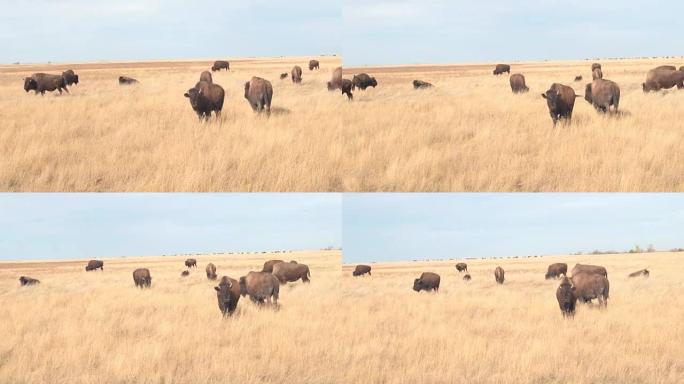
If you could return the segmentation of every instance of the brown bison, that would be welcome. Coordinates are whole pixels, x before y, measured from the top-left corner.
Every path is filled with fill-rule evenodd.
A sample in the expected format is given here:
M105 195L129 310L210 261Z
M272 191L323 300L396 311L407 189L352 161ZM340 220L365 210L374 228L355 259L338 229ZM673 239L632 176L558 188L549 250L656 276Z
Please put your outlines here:
M190 268L193 267L197 267L197 263L196 259L195 259L189 258L191 259L186 259L184 263L186 267Z
M597 79L590 84L586 84L585 95L585 100L594 106L595 109L600 112L610 112L610 107L613 106L613 111L617 113L620 99L620 87L614 82L609 80Z
M375 78L370 76L366 73L362 73L358 75L354 75L352 81L352 89L358 88L365 91L369 87L375 88L378 84Z
M547 102L549 113L553 121L554 128L559 120L563 119L569 122L571 119L576 96L573 88L555 82L542 96Z
M562 313L563 317L570 317L574 316L576 305L577 298L576 297L572 286L570 280L567 276L563 276L563 278L556 292L556 296L560 309Z
M239 281L240 293L242 296L249 295L250 299L255 303L263 304L265 302L271 303L271 299L273 299L273 303L277 305L279 295L280 283L276 277L272 274L264 272L250 272L245 276L240 277Z
M571 279L573 286L573 291L578 300L585 303L589 302L598 297L599 305L606 307L609 296L609 281L604 275L597 273L580 272L576 274L574 272Z
M29 77L25 78L24 88L26 92L33 90L36 94L40 93L43 96L47 90L50 92L58 90L61 95L63 90L69 93L65 79L62 75L54 75L42 73L36 73Z
M271 103L273 95L273 89L271 83L264 79L257 77L253 77L250 81L245 83L244 90L245 88L244 96L254 111L260 113L265 110L266 110L267 115L270 115L271 107Z
M90 260L86 266L85 269L87 271L92 271L98 269L103 270L103 261L99 260Z
M38 284L41 282L38 280L30 277L24 276L20 276L19 281L21 286L24 286Z
M645 277L649 277L650 276L650 272L646 269L642 269L642 270L637 271L629 274L628 277L631 278L641 276Z
M458 272L464 272L462 271L468 272L467 268L467 264L461 262L456 264L455 267L456 268Z
M220 71L221 69L225 69L226 71L230 69L228 61L215 61L211 69L212 72L216 71Z
M218 306L223 316L228 316L232 315L236 308L240 298L241 291L238 281L227 276L223 276L220 280L218 285L213 288L217 291Z
M181 277L185 277L189 276L190 272L188 270L184 270L183 272L182 270Z
M601 79L603 78L603 74L601 69L599 68L597 68L592 71L592 80Z
M331 80L327 83L327 87L329 91L331 91L339 89L342 87L342 67L337 67L333 72Z
M361 276L365 274L371 275L371 267L367 265L357 265L354 270L352 274L354 275L352 276Z
M210 280L216 280L217 276L216 271L216 267L213 263L209 263L206 267L205 271L206 273L207 278Z
M601 266L590 265L576 264L572 270L571 272L573 276L579 273L583 272L595 274L599 274L604 276L607 277L607 269Z
M269 260L264 263L262 270L262 272L272 273L273 271L273 266L276 264L283 262L283 260Z
M281 80L287 78L288 76L288 74L286 73L282 73L281 72L280 77Z
M471 274L470 276L467 272L463 277L463 280L466 281L470 281L471 279Z
M518 93L525 93L529 91L529 88L526 86L525 79L524 75L520 74L513 74L512 76L511 74L509 81L510 81L510 85L513 93L517 94Z
M659 67L649 71L646 80L642 85L643 92L657 91L664 89L669 89L675 86L679 89L684 88L684 71L672 69L674 67Z
M420 80L415 80L414 79L413 84L414 89L424 89L433 87L433 85L431 83Z
M578 82L583 80L583 76L579 75L575 77L574 81L577 82Z
M292 70L291 71L291 78L293 83L297 84L301 83L302 79L302 70L300 66L294 66Z
M503 284L504 282L504 270L499 266L497 266L494 272L496 282L499 284Z
M119 79L119 84L122 85L129 85L136 84L139 82L136 79L124 76L120 76Z
M188 98L193 109L196 113L200 121L203 119L207 120L211 117L211 113L214 112L218 120L220 117L224 101L225 93L223 88L219 85L200 80L195 87L188 90L184 95L184 96Z
M136 287L143 288L151 288L151 277L149 269L145 268L140 268L133 271L133 276L134 282Z
M272 274L277 277L279 281L283 284L290 282L294 282L300 279L305 283L308 283L310 280L310 271L308 266L304 264L290 263L278 263L273 266Z
M431 272L423 272L420 277L414 280L413 291L419 292L422 290L429 291L431 290L437 292L439 289L440 281L440 277L438 274Z
M200 81L204 81L210 84L213 84L213 78L211 72L207 71L203 71L200 76L199 82Z
M64 77L66 85L69 86L76 84L76 86L79 82L79 75L75 74L73 70L69 69L69 70L65 71L62 73L62 77Z
M342 94L347 95L348 99L349 100L353 100L353 95L352 91L353 87L352 81L348 79L342 79L341 86L341 88Z
M548 266L546 276L545 274L545 279L549 279L561 277L563 275L567 275L567 268L568 268L566 263L555 263Z
M497 64L494 69L493 72L494 75L499 75L505 73L509 73L510 75L510 65L506 64Z
M309 63L309 70L311 71L315 69L319 69L320 68L320 64L318 60L310 60Z

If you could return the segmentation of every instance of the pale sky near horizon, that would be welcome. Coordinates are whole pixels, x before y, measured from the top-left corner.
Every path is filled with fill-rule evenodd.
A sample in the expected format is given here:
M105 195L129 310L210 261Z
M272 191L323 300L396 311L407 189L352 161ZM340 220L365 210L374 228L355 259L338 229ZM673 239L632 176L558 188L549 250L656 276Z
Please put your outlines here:
M202 193L176 194L125 193L121 194L44 194L6 193L0 196L0 260L69 259L97 257L142 256L239 251L256 251L318 249L341 246L341 196L337 194L266 194L256 193L206 194Z
M684 194L554 193L521 194L509 193L480 194L343 194L343 228L344 242L343 259L345 263L384 261L407 261L417 259L434 259L565 254L598 250L626 251L638 244L645 249L650 243L660 250L684 247Z

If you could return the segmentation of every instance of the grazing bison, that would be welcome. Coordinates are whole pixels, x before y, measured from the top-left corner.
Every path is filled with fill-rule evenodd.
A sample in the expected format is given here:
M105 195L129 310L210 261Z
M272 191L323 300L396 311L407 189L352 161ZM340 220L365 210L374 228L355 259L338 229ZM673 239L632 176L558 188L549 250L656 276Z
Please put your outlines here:
M546 99L550 116L552 117L554 128L558 121L562 119L569 121L571 120L573 110L576 96L574 91L571 87L556 83L554 83L546 93L542 94L542 97Z
M545 276L545 279L549 279L561 277L563 275L567 275L567 264L565 263L555 263L548 266L547 272Z
M20 276L19 281L21 285L22 286L38 284L40 283L40 281L36 279L30 277L24 276Z
M577 82L578 82L583 80L583 76L579 75L575 77L574 81Z
M139 82L136 79L124 76L120 76L119 79L119 84L122 85L129 85L136 84Z
M213 288L217 291L218 306L223 316L228 316L232 315L236 308L241 294L240 286L238 281L227 276L223 276L220 280L218 285Z
M85 269L87 271L91 271L95 270L99 268L99 269L103 270L103 261L99 260L90 260L86 266Z
M262 270L262 272L271 273L273 272L273 266L276 264L283 262L283 260L269 260L264 263Z
M659 67L649 71L646 80L642 85L643 92L657 91L664 89L669 89L675 86L679 89L684 88L684 71L663 67Z
M182 270L181 277L185 277L189 275L191 273L187 270L184 270L183 272Z
M348 99L349 100L353 100L353 95L352 91L353 87L352 81L348 79L342 79L341 88L342 94L347 95Z
M328 90L331 91L338 89L342 87L343 78L342 80L342 67L337 67L333 72L332 76L331 81L327 83Z
M571 272L573 276L579 273L585 272L586 273L603 275L603 276L607 277L607 269L601 266L590 265L576 264L574 268L573 268Z
M260 114L265 108L267 115L270 115L271 103L273 95L273 89L271 83L264 79L257 77L253 77L250 81L245 83L245 91L244 96L254 111Z
M413 84L414 89L424 89L429 88L433 86L431 83L420 80L415 80L414 79Z
M184 95L185 97L189 98L191 106L196 113L201 122L203 118L208 121L212 112L215 112L216 118L220 119L221 111L223 106L225 94L224 90L220 85L199 81L195 87L188 90Z
M556 296L560 309L562 313L563 317L570 317L574 316L577 298L576 298L570 279L566 276L564 276L556 292Z
M291 71L291 78L293 83L297 84L301 83L302 79L302 70L300 66L294 66L292 70Z
M286 73L282 73L281 72L280 77L281 80L287 78L288 76L288 74Z
M598 79L602 79L603 78L603 74L601 69L599 68L597 68L592 71L592 79L594 80Z
M499 284L503 284L504 282L504 270L499 266L497 266L494 273L496 282Z
M525 93L529 91L529 89L526 85L525 81L525 77L521 74L514 74L510 76L510 85L513 93Z
M461 262L456 264L455 267L456 268L458 272L464 272L462 271L468 272L467 268L467 264Z
M365 91L369 87L375 88L378 84L375 78L370 76L365 73L361 73L361 74L353 76L352 83L352 89L358 88Z
M62 75L54 75L42 73L36 73L29 77L25 78L24 90L27 92L34 89L35 94L39 94L44 95L46 91L52 92L52 91L58 90L61 95L63 90L69 93L65 79Z
M294 282L300 279L305 283L308 283L310 280L310 271L308 266L304 264L290 263L278 263L273 266L272 274L277 277L279 281L283 284L290 282Z
M79 82L79 75L75 74L73 70L69 69L69 70L65 71L62 73L62 77L64 77L66 85L69 86L76 84L76 86Z
M470 281L471 279L471 274L470 276L467 272L463 277L463 280L466 281Z
M620 99L620 87L614 82L609 80L597 79L590 84L586 84L585 95L585 100L594 106L595 109L600 112L610 112L610 107L613 106L613 111L617 113Z
M607 305L607 300L609 297L609 281L604 275L596 273L591 273L582 272L575 274L574 272L571 279L573 286L573 291L578 300L586 303L598 297L599 305L606 307Z
M149 269L145 268L140 268L133 271L133 276L134 282L136 287L143 288L151 288L151 277Z
M510 75L510 65L506 64L497 64L493 72L494 75L499 75L505 73L509 73Z
M241 276L239 282L241 296L249 295L250 299L255 303L263 304L265 301L270 303L273 298L273 302L276 306L278 301L280 281L272 274L264 272L250 272L245 276Z
M420 277L414 280L413 291L419 292L422 290L428 291L432 290L436 292L438 291L440 283L440 277L438 274L431 272L423 272Z
M628 277L632 278L635 277L641 276L645 277L649 277L650 273L647 269L643 269L629 274Z
M309 70L311 71L315 69L319 69L320 68L320 64L318 60L310 60L309 63Z
M209 280L216 280L217 276L216 271L216 267L213 263L209 263L206 267L205 272L206 270L206 275Z
M186 267L190 268L193 267L197 267L197 263L196 259L195 259L189 258L191 259L186 259L184 263Z
M212 72L216 71L220 71L222 69L228 70L230 69L228 61L215 61L211 69Z
M204 81L210 84L213 84L213 78L211 72L207 71L203 71L200 76L200 80L198 81Z
M353 272L353 276L361 276L365 274L371 275L371 267L367 265L357 265L354 270Z

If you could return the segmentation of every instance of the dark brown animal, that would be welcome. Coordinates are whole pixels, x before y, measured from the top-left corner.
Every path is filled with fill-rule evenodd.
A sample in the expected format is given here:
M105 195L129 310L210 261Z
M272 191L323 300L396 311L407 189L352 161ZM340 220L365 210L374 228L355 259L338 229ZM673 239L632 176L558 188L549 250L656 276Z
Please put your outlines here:
M646 269L643 269L638 271L628 274L630 275L627 276L631 278L641 276L645 277L649 277L650 276L650 272Z
M684 66L683 66L679 68L679 72L680 71L684 72Z
M217 291L218 306L223 316L229 316L233 314L236 308L240 298L240 286L238 281L227 276L222 276L218 285L213 288Z
M668 67L659 67L649 71L646 80L642 85L643 92L658 91L664 89L669 89L675 86L679 89L684 88L684 71L672 69Z
M62 73L62 77L64 77L66 85L69 86L76 84L76 86L79 82L79 75L75 74L73 70L69 69L69 70L65 71Z
M513 74L512 76L511 74L509 81L510 81L510 85L513 93L517 94L518 93L525 93L529 91L529 89L526 85L525 81L525 77L521 74Z
M613 106L613 112L617 112L620 99L620 87L614 82L609 80L599 79L595 79L592 83L586 85L585 94L585 100L594 106L595 109L600 112L611 112L611 106Z
M288 76L288 74L286 73L282 73L281 72L280 77L281 80L287 78Z
M494 75L499 75L505 73L509 73L510 75L510 65L506 64L497 64L493 72Z
M302 79L302 70L300 66L294 66L292 70L291 71L291 78L293 83L297 84L301 83Z
M567 276L563 276L561 283L557 289L556 296L560 309L562 313L563 317L573 317L575 313L576 303L577 299L574 292L572 285L569 278Z
M249 295L250 299L255 303L262 304L265 302L271 303L271 299L276 306L279 296L280 283L276 277L272 274L264 272L250 272L245 276L241 276L239 282L241 296ZM288 264L289 263L282 263L277 265Z
M431 83L420 80L415 80L414 79L413 84L414 89L424 89L429 88L433 86Z
M225 95L224 89L219 85L201 81L196 84L197 85L189 90L183 95L189 99L191 106L196 113L200 121L203 119L207 120L211 117L211 113L214 112L217 119L220 119L222 109Z
M200 76L199 82L200 81L204 81L210 84L213 84L213 78L211 72L207 71L203 71Z
M185 277L189 275L191 273L187 270L185 270L181 273L181 277Z
M99 269L103 270L103 261L99 260L90 260L86 266L85 269L87 271L91 271L95 270L99 268Z
M677 70L676 66L672 65L661 65L663 66L659 66L655 68L653 69L655 70Z
M319 69L320 68L320 64L318 60L310 60L309 65L309 69L310 71L315 69Z
M595 274L599 274L604 276L607 277L607 269L601 266L591 265L576 264L572 270L571 272L573 276L579 273L584 272Z
M558 121L562 119L569 122L571 120L576 96L574 91L571 87L556 83L554 83L542 96L547 102L549 113L552 119L554 128Z
M197 267L197 263L196 259L195 259L189 258L191 259L186 259L184 263L186 267L190 268L193 267Z
M328 90L331 91L339 89L342 87L342 67L337 67L333 72L332 76L331 81L327 83Z
M354 270L353 272L353 276L361 276L367 273L370 277L371 273L371 267L367 265L357 265Z
M273 269L273 266L276 264L283 262L283 260L269 260L264 263L262 270L262 272L272 273Z
M341 88L342 94L347 95L348 99L349 100L353 100L353 95L352 91L353 87L352 81L348 79L342 79Z
M578 300L587 304L597 297L600 306L607 307L607 301L609 297L609 281L604 275L597 273L580 272L576 274L574 272L571 279L573 286L573 291Z
M375 78L365 73L361 73L353 76L352 81L352 89L358 88L365 91L369 87L375 88L378 84Z
M583 76L579 75L575 77L574 81L577 82L578 82L583 80Z
M496 282L499 284L503 284L504 282L504 270L499 266L497 266L494 272Z
M592 79L594 80L598 79L602 79L603 78L603 74L601 69L599 68L597 68L592 71Z
M119 84L122 85L129 85L136 84L139 82L136 79L124 76L120 76L119 79Z
M217 276L216 271L216 267L213 263L209 263L206 267L205 271L206 273L207 278L210 280L216 280Z
M467 268L467 264L461 262L456 264L455 267L456 268L458 272L464 272L462 271L468 272Z
M38 284L41 282L38 280L30 277L24 276L20 276L19 281L21 286L24 286Z
M140 268L133 271L133 276L134 282L136 287L143 288L151 288L151 277L149 269L145 268Z
M566 263L555 263L548 266L547 272L545 276L545 279L549 280L547 279L557 278L567 274L567 268L568 268Z
M222 69L228 70L230 69L228 61L215 61L215 62L211 68L212 73L213 72L215 71L219 71Z
M592 72L597 69L602 69L602 67L600 63L593 63L591 67Z
M286 263L278 263L273 266L272 274L277 277L281 284L284 284L288 282L294 282L300 279L305 283L308 283L310 280L310 271L308 266L304 264L290 263Z
M245 83L245 91L244 96L254 111L260 113L265 110L268 116L270 115L271 107L271 103L273 95L273 89L271 83L264 79L257 77L253 77L250 81Z
M437 292L439 289L440 281L440 277L438 274L431 272L423 272L420 277L414 280L413 291L419 292L422 290L429 291L433 291Z
M470 276L467 272L463 277L463 280L466 281L470 281L471 279L471 274Z
M34 89L35 94L39 94L44 95L46 91L52 92L52 91L58 90L61 95L63 90L69 93L65 79L62 75L54 75L42 73L36 73L29 77L25 78L24 90L27 92Z

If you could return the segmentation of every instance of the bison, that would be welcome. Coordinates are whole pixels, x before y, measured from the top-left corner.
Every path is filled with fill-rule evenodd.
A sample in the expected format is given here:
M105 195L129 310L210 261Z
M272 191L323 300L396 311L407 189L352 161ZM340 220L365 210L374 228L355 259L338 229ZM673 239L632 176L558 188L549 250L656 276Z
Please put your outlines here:
M319 69L320 68L320 64L318 60L310 60L309 63L309 70L311 71L315 69Z
M440 277L438 274L431 272L423 272L420 277L414 280L413 291L419 292L422 290L429 291L433 291L437 292L439 289L440 281Z
M19 281L21 286L24 286L38 284L41 282L38 280L30 277L24 276L20 276Z
M590 265L576 264L572 270L571 272L573 276L576 274L583 272L594 274L599 274L604 276L607 277L607 269L601 266Z
M300 66L294 66L291 71L291 78L293 83L297 84L301 83L302 79L302 70Z
M220 117L224 101L225 93L223 88L219 85L200 80L195 87L188 90L184 95L185 97L189 98L191 106L196 113L200 121L203 119L207 120L211 117L211 113L214 112L218 120Z
M185 277L189 276L190 273L189 270L185 270L181 272L181 277Z
M506 64L497 64L494 69L493 72L494 75L499 75L505 73L509 73L510 75L510 65Z
M414 79L413 84L414 89L424 89L433 87L433 85L431 83L420 80L415 80Z
M238 281L227 276L223 276L220 280L218 285L213 288L217 291L218 306L223 316L228 316L232 315L236 308L240 298L241 290Z
M213 84L213 78L211 72L207 71L203 71L200 76L199 82L200 81L204 81L210 84Z
M349 100L353 100L353 95L352 91L353 87L352 81L348 79L342 79L341 88L342 94L347 95L348 99Z
M136 287L143 288L151 288L151 277L149 269L145 268L140 268L133 271L133 279Z
M300 279L305 283L308 283L310 280L310 271L308 266L304 264L290 263L278 263L273 266L272 274L277 277L281 284L284 284L288 282L294 282Z
M467 264L461 262L456 264L455 267L456 268L458 272L464 272L462 271L468 272L467 268Z
M333 72L331 80L327 83L327 87L329 91L334 91L334 90L342 88L342 81L343 83L342 74L342 67L337 67Z
M197 263L196 259L195 259L189 258L191 259L186 259L184 263L186 267L190 268L193 267L197 267Z
M576 298L570 279L566 276L564 276L556 292L556 296L560 309L562 313L563 317L570 317L574 316L577 298Z
M547 102L549 113L552 119L554 128L558 121L562 119L569 121L571 120L573 110L576 96L573 88L555 82L542 96Z
M467 273L463 276L463 280L466 281L470 281L471 279L471 275Z
M561 277L563 275L567 275L567 264L565 263L555 263L548 266L546 276L545 274L545 279L549 279Z
M288 76L288 74L286 73L282 73L281 72L280 77L281 80L287 78Z
M99 260L90 260L86 266L85 269L87 271L92 271L98 269L98 268L103 271L103 261Z
M510 85L513 93L517 94L518 93L525 93L529 91L529 88L526 86L525 79L524 75L520 74L514 74L510 76Z
M276 264L283 262L283 260L269 260L264 263L262 270L262 272L272 273L273 271L273 266Z
M220 60L219 61L215 61L211 69L212 72L219 71L224 68L227 72L230 69L228 61L224 61Z
M62 77L64 77L66 85L69 86L76 84L76 86L79 82L79 75L75 74L73 70L69 69L69 70L65 71L62 73Z
M581 75L579 75L575 77L574 81L577 82L581 81L583 80L583 76Z
M217 280L216 267L213 263L209 263L206 267L205 272L206 270L206 275L209 280Z
M675 86L679 89L684 88L684 71L674 69L665 67L659 67L649 71L646 80L642 85L643 92L657 91L664 89L669 89Z
M613 111L617 113L620 99L620 87L614 82L609 80L597 79L590 84L586 84L585 95L585 100L594 106L595 109L600 112L609 112L612 105L613 107Z
M139 82L136 79L124 76L120 76L119 79L119 84L122 85L129 85L136 84Z
M245 88L244 96L254 111L260 113L265 110L266 110L267 115L270 115L272 96L273 98L273 89L271 83L264 79L257 77L253 77L250 81L245 83L244 90Z
M595 68L597 69L592 70L592 80L601 79L603 78L603 74L601 69L599 68Z
M361 276L365 274L371 275L371 267L367 265L357 265L354 270L352 274L354 275L352 276Z
M504 269L499 266L497 266L494 272L496 282L499 284L503 284L504 282Z
M24 90L27 92L34 89L35 94L39 94L44 95L46 91L52 92L52 91L58 90L61 95L63 90L69 93L65 79L62 75L54 75L42 73L36 73L29 77L25 78Z
M576 274L574 272L571 279L573 286L573 291L578 300L585 303L591 302L593 299L597 298L600 306L606 307L609 296L609 282L604 274L581 272Z
M352 81L352 89L358 88L365 91L369 87L375 88L378 84L375 78L370 76L366 73L362 73L358 75L354 75Z
M278 298L279 294L280 284L277 278L272 274L264 272L255 272L251 271L245 276L240 277L239 281L240 293L243 297L249 295L250 299L255 303L262 304L266 301L270 303L272 298L274 304L277 305Z
M631 278L641 276L645 277L649 277L650 275L650 274L649 270L645 269L643 269L629 274L628 277Z

